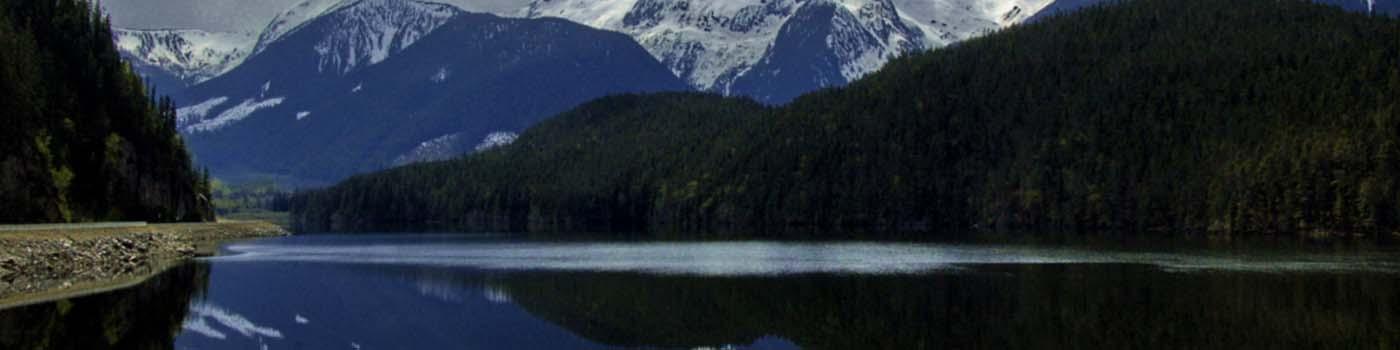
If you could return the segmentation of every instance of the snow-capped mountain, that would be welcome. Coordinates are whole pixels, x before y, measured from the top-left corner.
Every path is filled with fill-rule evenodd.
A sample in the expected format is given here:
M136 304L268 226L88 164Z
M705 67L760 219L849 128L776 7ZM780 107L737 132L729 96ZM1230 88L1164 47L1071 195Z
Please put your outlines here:
M780 39L821 41L834 61L812 63L830 66L837 74L823 84L808 89L844 84L877 69L890 59L909 52L939 47L1019 22L1049 4L1053 0L737 0L715 1L671 0L533 0L520 15L527 17L561 17L597 28L623 32L632 36L675 73L699 89L742 95L731 86L747 74L760 74L751 70L764 61L783 55ZM784 26L794 19L802 20L803 26L788 26L784 37Z
M559 17L596 28L626 33L693 88L733 95L747 95L769 103L781 103L807 91L844 84L877 69L894 56L940 47L1014 24L1095 3L1103 0L590 0L517 0L518 7L501 0L482 8L507 17ZM201 82L225 72L308 22L347 7L356 7L364 0L305 0L274 17L253 41L248 34L206 33L195 31L118 31L122 50L149 77L162 86L180 86ZM373 28L400 28L386 23L411 7L426 20L417 28L406 28L406 32L380 31L372 35L329 39L319 50L334 51L339 55L326 55L325 68L345 73L365 63L379 62L393 53L395 42L401 49L460 11L447 4L374 0L382 6L364 8L391 11L381 18L360 17L366 22L349 22L345 25ZM1395 15L1400 12L1400 0L1317 0L1352 10Z
M448 5L400 0L354 0L339 3L313 18L312 22L298 23L289 31L277 36L264 35L263 50L257 56L272 55L271 60L283 60L287 67L298 67L283 77L303 77L302 85L348 74L383 61L392 55L408 48L450 20L466 13ZM196 133L213 131L249 116L256 110L275 106L281 102L278 98L265 96L272 87L270 78L267 82L255 80L231 83L227 79L200 91L217 91L221 94L239 91L256 91L258 96L235 102L230 109L222 113L215 113L221 104L210 105L215 99L201 99L188 101L179 114L178 125L184 133ZM300 43L310 45L310 57L314 57L314 65L305 67L306 53L289 54L284 52L269 54L266 49L280 43L291 34L300 34L304 38L314 38L315 42ZM315 8L316 0L311 0L293 9ZM273 23L293 23L285 21Z
M338 74L346 74L358 68L376 64L407 48L451 19L465 13L449 5L423 2L392 0L359 0L345 3L338 10L317 20L330 28L316 45L315 50L321 56L317 68L319 72L330 72Z
M769 103L781 103L800 93L824 87L842 85L877 69L890 59L906 53L939 47L1019 22L1039 11L1054 0L733 0L711 1L683 0L520 0L519 7L491 6L500 16L533 18L560 17L595 28L629 34L675 74L695 88L732 95L749 95ZM218 69L200 73L195 83L225 73L249 54L255 55L310 22L350 7L369 12L350 16L342 24L356 36L329 38L317 50L326 51L321 69L346 73L364 64L380 62L462 11L449 5L391 0L305 0L276 15L250 43L247 37L227 47L242 54ZM166 60L143 63L181 76L187 70ZM771 86L785 86L778 91L764 90ZM420 27L403 27L405 23L418 23ZM405 18L407 13L422 18ZM779 75L782 81L769 82Z
M305 0L278 14L268 23L259 36L253 49L254 53L262 52L266 47L303 24L320 16L341 5L346 0Z
M252 33L212 32L197 30L145 30L115 29L114 40L122 54L147 76L153 79L164 89L176 89L202 82L225 73L241 64L248 56L255 39Z
M1024 20L1054 0L728 0L708 1L686 0L519 0L519 7L491 6L498 16L531 18L556 17L631 36L669 69L695 88L735 95L753 95L768 102L785 102L779 95L795 95L788 92L734 90L736 82L781 74L781 70L756 70L757 66L772 69L777 56L793 56L779 50L793 45L778 45L779 40L797 38L801 32L824 32L822 38L808 38L822 42L831 63L812 63L830 67L814 76L799 77L788 74L788 81L809 81L801 92L847 83L883 66L889 59L907 53L946 45ZM222 49L239 53L227 60L205 59L189 64L155 59L139 62L155 70L163 69L177 77L194 76L188 83L198 83L226 72L249 55L255 55L309 22L348 7L362 8L366 11L389 11L378 18L355 15L365 22L346 22L350 27L401 28L385 21L402 20L403 12L423 15L420 28L403 28L407 32L379 31L376 39L369 36L328 40L321 50L334 50L341 55L327 55L326 69L348 71L361 64L378 62L391 55L393 42L404 47L461 11L446 4L369 0L379 6L362 7L363 0L305 0L275 16L253 40L242 34L237 41L219 41ZM785 25L797 15L806 13L801 26L788 25L788 36L779 37ZM123 45L123 51L140 58L139 46ZM179 51L155 44L154 52ZM191 74L186 66L209 67ZM364 28L346 28L354 32L364 32ZM813 20L811 14L819 14L820 21ZM801 45L808 49L819 49L812 45Z
M235 70L173 96L182 103L178 123L190 148L202 164L227 181L272 176L285 183L325 184L353 174L411 162L446 158L508 142L533 123L586 101L611 94L688 90L687 86L627 35L594 29L561 19L519 19L461 12L443 5L395 0L359 0L341 5L277 38Z

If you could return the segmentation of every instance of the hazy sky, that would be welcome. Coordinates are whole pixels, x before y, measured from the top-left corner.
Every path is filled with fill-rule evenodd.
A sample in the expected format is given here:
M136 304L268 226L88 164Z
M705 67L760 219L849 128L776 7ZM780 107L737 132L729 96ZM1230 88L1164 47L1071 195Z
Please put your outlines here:
M102 0L103 5L111 16L115 26L142 29L173 28L187 29L259 31L278 13L304 0ZM453 4L469 11L482 12L496 12L523 7L530 0L435 0L439 2Z

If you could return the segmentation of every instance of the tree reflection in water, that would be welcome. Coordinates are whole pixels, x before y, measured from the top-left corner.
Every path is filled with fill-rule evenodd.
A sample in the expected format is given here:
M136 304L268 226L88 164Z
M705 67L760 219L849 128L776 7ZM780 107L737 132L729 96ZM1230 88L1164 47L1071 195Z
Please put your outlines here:
M1028 348L1172 349L1197 348L1383 348L1400 344L1400 279L1388 274L1342 273L1295 274L1220 272L1168 272L1145 265L1005 265L976 267L962 272L916 276L812 275L778 277L717 277L655 276L620 273L538 273L513 275L489 282L510 293L512 300L533 314L599 343L630 347L691 347L724 344L749 344L766 336L777 336L809 349Z
M206 263L187 263L160 274L136 286L116 291L59 301L0 310L0 349L172 349L175 336L180 332L191 301L201 298L207 288L210 268Z
M663 275L631 272L489 271L468 268L342 264L239 264L225 266L211 285L209 264L199 263L176 268L137 287L94 296L0 311L0 349L91 349L114 348L165 349L177 345L193 348L245 348L262 343L305 348L342 348L363 344L368 348L587 348L610 347L663 348L731 347L760 349L1081 348L1101 349L1264 348L1390 348L1400 340L1400 276L1390 273L1317 271L1313 272L1167 271L1155 266L1130 264L982 265L925 274L786 274L738 276Z

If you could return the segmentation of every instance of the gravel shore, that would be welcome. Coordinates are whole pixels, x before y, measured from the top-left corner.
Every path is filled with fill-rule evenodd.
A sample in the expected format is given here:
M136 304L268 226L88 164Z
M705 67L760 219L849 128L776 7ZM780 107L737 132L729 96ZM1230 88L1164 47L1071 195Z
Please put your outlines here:
M201 254L210 254L218 243L232 240L287 235L286 231L277 226L262 222L222 222L218 223L164 224L133 228L90 229L12 232L0 233L0 300L10 300L34 294L47 294L92 288L114 281L151 275L173 265Z

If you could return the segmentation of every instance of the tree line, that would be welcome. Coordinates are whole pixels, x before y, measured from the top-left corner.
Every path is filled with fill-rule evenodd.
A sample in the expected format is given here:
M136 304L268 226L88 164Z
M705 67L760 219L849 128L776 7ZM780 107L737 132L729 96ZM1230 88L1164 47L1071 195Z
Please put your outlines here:
M330 188L299 193L291 199L294 226L304 231L444 230L558 232L631 232L797 236L864 234L933 235L968 231L1095 232L1169 235L1206 232L1224 235L1359 235L1388 238L1400 230L1400 149L1400 19L1352 13L1302 0L1138 0L1111 3L1008 29L942 49L896 59L877 72L844 88L810 93L783 107L769 108L744 100L693 93L605 97L548 120L525 132L515 144L451 161L409 166L356 177Z
M196 170L176 129L175 102L160 96L121 58L114 44L110 21L96 6L85 0L26 0L0 2L0 101L0 188L0 223L100 221L104 220L199 221L212 219L208 173Z

